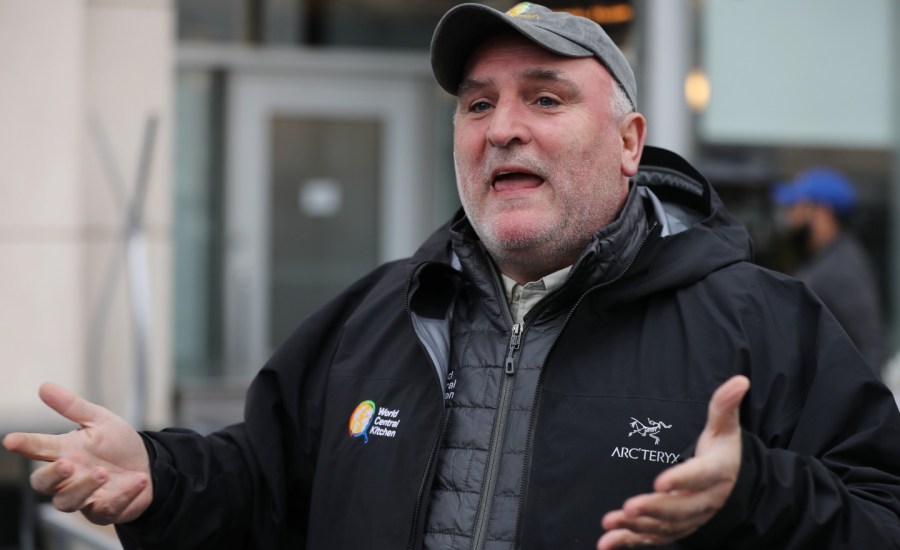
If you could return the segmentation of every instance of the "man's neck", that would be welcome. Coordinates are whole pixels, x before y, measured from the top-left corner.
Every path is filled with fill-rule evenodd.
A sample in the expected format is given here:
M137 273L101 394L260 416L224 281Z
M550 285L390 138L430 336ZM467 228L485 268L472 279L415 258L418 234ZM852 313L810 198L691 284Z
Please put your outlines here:
M502 275L506 299L515 322L523 322L525 314L545 296L561 286L565 281L570 271L572 266L568 266L547 275L538 280L528 282L524 284L518 283L506 275Z
M533 264L520 266L502 265L498 265L499 271L506 277L514 281L521 286L531 282L536 282L563 269L571 268L573 261L567 261L547 266L537 266Z

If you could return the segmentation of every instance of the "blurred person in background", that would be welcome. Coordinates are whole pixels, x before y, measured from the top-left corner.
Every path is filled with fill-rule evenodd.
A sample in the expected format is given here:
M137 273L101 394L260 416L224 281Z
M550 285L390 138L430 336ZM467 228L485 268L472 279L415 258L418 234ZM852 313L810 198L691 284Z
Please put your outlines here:
M846 228L846 224L857 203L856 193L852 183L842 172L822 167L814 167L801 172L791 181L778 184L774 187L772 195L774 202L785 209L784 218L789 234L789 243L799 262L793 275L808 285L824 303L841 324L874 371L881 375L885 359L885 337L879 288L871 260L863 246Z

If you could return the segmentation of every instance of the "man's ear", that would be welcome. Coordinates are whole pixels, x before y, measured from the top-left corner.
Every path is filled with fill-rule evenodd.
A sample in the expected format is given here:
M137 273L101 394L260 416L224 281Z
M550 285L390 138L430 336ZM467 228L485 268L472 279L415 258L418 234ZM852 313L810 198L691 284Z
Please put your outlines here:
M646 121L641 113L633 112L625 116L619 124L619 129L623 145L621 164L622 174L629 177L634 176L637 172L646 137Z

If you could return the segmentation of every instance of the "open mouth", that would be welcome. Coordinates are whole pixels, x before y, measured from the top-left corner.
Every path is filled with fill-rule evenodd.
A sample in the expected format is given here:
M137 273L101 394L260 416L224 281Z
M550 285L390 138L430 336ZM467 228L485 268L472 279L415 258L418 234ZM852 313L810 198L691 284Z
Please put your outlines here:
M540 186L545 181L541 177L530 172L520 171L499 171L494 175L493 184L494 189L498 191L507 191L523 189L528 189Z
M499 172L495 177L495 181L497 181L509 179L513 179L519 177L525 176L529 176L533 175L522 172L511 171L509 172Z

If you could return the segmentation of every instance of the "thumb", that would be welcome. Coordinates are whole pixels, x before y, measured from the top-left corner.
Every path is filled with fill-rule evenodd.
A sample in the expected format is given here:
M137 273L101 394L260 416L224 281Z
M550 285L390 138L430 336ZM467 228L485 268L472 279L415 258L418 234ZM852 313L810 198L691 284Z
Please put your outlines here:
M725 433L739 429L739 407L750 386L750 381L745 375L735 375L716 389L709 404L708 417L706 429L714 434Z
M53 383L48 382L41 385L39 389L39 396L45 404L64 417L81 425L87 425L94 424L107 413L106 409L88 401L73 392Z

